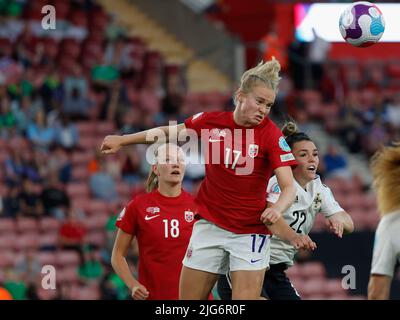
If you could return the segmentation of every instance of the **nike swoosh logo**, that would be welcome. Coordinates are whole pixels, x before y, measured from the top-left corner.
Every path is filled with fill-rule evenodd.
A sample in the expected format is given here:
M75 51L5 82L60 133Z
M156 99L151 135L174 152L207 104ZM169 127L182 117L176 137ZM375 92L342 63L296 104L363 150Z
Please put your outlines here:
M263 259L257 259L255 260L251 259L251 263L255 263L261 260Z
M159 215L150 216L146 215L145 218L146 221L153 219L159 216Z
M220 142L224 140L218 139L211 139L210 137L209 142Z

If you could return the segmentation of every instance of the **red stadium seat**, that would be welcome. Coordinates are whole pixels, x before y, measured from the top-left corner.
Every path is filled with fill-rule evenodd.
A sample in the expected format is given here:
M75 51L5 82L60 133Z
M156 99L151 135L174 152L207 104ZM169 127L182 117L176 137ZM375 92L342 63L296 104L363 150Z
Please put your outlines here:
M326 282L323 286L324 293L328 296L342 295L343 294L346 292L344 288L342 286L342 281L339 279L331 279L327 281Z
M94 231L94 232L87 233L89 234L85 237L85 243L86 243L99 247L104 247L106 243L105 232L103 231Z
M325 296L324 286L326 282L325 279L316 278L316 279L311 278L303 283L302 287L297 289L303 294L305 298L309 298L313 296L317 296L320 297Z
M326 274L324 265L320 262L307 262L301 266L302 274L303 277L307 279L310 278L314 278L312 279L319 278L325 278Z
M38 231L38 224L37 220L33 218L21 217L16 220L16 224L18 232L24 233L22 232Z
M0 250L9 249L14 249L16 248L16 244L17 234L13 233L0 233Z
M73 198L77 196L80 197L84 197L89 198L90 196L90 190L88 184L83 182L72 182L67 185L67 189L66 190L69 197Z
M75 152L72 153L72 163L74 166L79 165L83 165L87 166L91 159L92 160L94 158L92 150L84 152L79 151Z
M47 265L56 265L56 257L55 253L51 252L38 252L37 257L42 266Z
M45 218L41 218L39 222L39 228L41 232L45 232L58 231L58 230L60 226L60 222L58 219L50 217L43 217Z
M300 276L301 276L301 267L297 264L292 265L294 266L289 267L286 271L287 276L292 279L292 278L296 278Z
M15 241L15 245L16 249L23 251L25 251L31 249L38 249L39 243L39 234L37 233L25 233L18 236Z
M72 178L74 181L81 182L88 180L89 176L89 174L88 169L86 165L82 165L84 166L74 167L72 173Z
M79 282L78 269L78 265L72 265L65 267L61 268L59 267L56 269L57 273L57 283L66 283L70 284Z
M36 292L40 300L53 300L57 298L57 290L48 289L44 289L40 287L39 287Z
M89 232L99 230L99 231L103 231L105 230L105 226L109 218L107 214L101 213L99 214L95 214L87 218L86 218L84 222L86 227Z
M63 250L56 253L56 265L61 266L75 266L79 265L80 261L80 257L77 251L71 250Z
M14 258L15 253L9 250L4 250L0 249L0 269L4 269L14 267L14 261L15 263L13 256Z
M39 237L39 247L41 248L48 247L57 248L59 243L59 236L58 232L50 232L42 234Z
M116 129L115 126L114 122L108 121L104 122L101 122L97 123L96 127L96 131L97 135L105 136L106 135L114 134Z
M15 219L11 218L4 218L0 219L0 234L1 234L6 232L13 233L16 231L16 226Z
M79 122L76 124L79 132L80 137L81 136L93 136L96 134L96 130L97 124L94 122Z

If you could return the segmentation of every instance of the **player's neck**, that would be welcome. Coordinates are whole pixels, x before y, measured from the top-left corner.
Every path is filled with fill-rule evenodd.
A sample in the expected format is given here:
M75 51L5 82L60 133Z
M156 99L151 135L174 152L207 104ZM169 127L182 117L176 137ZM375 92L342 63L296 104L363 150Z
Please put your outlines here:
M295 173L294 172L294 177L297 182L304 190L306 189L306 185L311 181L307 178L302 177L302 176Z
M233 113L233 119L236 125L242 126L244 127L249 126L249 124L243 120L240 116L238 111L237 110L236 108Z
M159 184L158 191L160 194L166 197L177 197L181 194L182 190L182 186L180 183L176 184L171 184L160 182Z

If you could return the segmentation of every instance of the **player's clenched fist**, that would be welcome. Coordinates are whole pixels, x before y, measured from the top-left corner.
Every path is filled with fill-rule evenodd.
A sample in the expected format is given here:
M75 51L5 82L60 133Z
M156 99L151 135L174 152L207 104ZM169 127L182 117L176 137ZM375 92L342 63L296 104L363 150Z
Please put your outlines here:
M133 299L136 300L145 300L148 298L149 294L148 290L142 285L141 284L137 284L139 285L133 287L132 289L132 293L131 294Z
M274 223L282 216L280 212L277 210L273 208L267 208L263 213L261 216L260 220L265 224L268 225L270 225Z
M307 235L299 235L289 242L297 249L301 249L314 250L317 248L316 243L312 241L310 237Z
M115 153L121 148L122 144L122 137L118 135L109 135L104 138L104 139L100 149L102 153L107 154L111 153Z

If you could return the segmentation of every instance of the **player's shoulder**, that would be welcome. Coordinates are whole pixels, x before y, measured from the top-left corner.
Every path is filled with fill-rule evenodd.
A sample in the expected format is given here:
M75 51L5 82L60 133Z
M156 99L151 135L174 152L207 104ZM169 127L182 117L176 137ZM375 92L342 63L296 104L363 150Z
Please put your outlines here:
M150 193L141 193L137 195L129 201L126 207L128 208L137 207L147 203L153 199L154 199L154 195L153 192L148 192Z
M400 211L399 211L387 214L382 217L379 223L378 230L382 232L391 233L391 232L397 234L400 226Z

